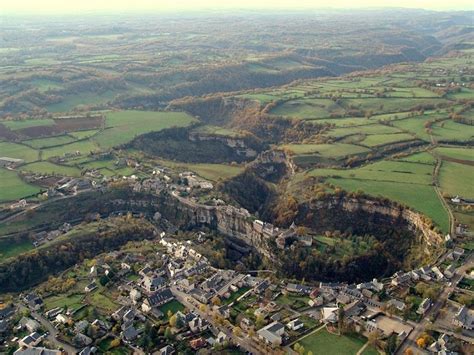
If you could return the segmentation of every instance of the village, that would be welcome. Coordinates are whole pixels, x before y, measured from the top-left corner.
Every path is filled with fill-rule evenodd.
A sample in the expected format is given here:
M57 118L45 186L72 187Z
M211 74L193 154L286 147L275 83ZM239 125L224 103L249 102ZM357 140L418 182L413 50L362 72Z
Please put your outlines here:
M447 253L446 260L441 266L425 267L406 273L397 273L388 279L356 284L329 283L303 284L284 281L277 282L264 272L250 273L213 268L207 258L196 251L196 247L206 236L201 232L192 240L179 240L163 232L152 242L159 251L151 253L116 251L99 256L91 263L76 266L69 272L78 276L83 289L67 296L62 306L55 295L43 298L34 292L24 294L0 310L0 333L4 342L18 348L14 354L56 354L67 353L90 354L104 352L104 347L120 347L138 353L174 354L186 350L196 352L201 349L239 349L253 354L272 353L306 353L303 346L314 336L326 332L328 336L349 337L360 337L367 346L375 349L382 341L389 342L397 349L410 348L414 351L449 354L474 340L474 312L460 302L460 297L473 292L465 285L472 285L474 277L472 255L465 255L463 248L454 248ZM70 298L84 300L75 305L68 305ZM155 327L163 330L163 335L152 335ZM150 347L149 338L156 341ZM105 300L113 294L114 300ZM407 304L411 297L415 302ZM96 306L100 311L91 311Z

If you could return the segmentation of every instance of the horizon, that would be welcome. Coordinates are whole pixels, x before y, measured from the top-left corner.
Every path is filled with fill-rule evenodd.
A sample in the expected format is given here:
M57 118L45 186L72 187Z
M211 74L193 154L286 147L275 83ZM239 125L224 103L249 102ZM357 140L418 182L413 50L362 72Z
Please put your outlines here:
M215 0L206 0L194 1L190 0L164 1L137 0L132 3L127 0L106 0L99 3L92 0L84 0L79 3L71 4L56 0L45 0L40 2L35 0L20 0L3 4L0 15L56 15L83 14L130 13L139 14L145 12L153 14L168 13L199 12L232 11L279 11L292 10L293 12L310 10L315 11L319 10L330 11L357 10L363 11L378 10L399 10L403 9L412 10L443 11L473 11L474 7L471 1L461 0L454 0L448 3L439 1L416 0L412 1L406 0L396 1L392 0L386 1L382 4L373 0L364 0L355 2L344 0L334 0L330 7L325 2L301 0L279 0L275 1L267 0L260 0L256 1L244 0L237 1L233 0L228 1L224 4Z

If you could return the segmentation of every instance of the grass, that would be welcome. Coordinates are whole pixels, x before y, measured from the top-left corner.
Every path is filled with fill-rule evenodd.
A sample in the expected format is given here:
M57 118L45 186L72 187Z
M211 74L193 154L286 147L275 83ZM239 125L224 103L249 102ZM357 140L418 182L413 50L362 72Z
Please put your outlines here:
M449 141L462 142L474 139L474 126L458 123L451 120L445 120L447 121L440 122L433 125L433 134L435 138L439 141Z
M434 165L436 161L432 154L431 154L427 152L419 152L421 153L416 153L408 156L397 159L399 161L412 162L424 164Z
M62 145L74 142L76 140L75 139L67 135L64 135L60 136L50 137L44 138L34 139L23 141L23 143L36 149Z
M285 295L281 294L283 295L278 296L275 301L278 305L285 306L287 305L297 310L308 306L309 297L302 296L289 294Z
M405 133L399 133L395 134L376 134L367 136L360 144L370 147L374 147L389 144L400 142L410 141L416 139L412 135Z
M351 144L337 143L331 144L290 144L282 146L284 148L289 150L297 155L312 154L328 158L334 159L338 159L343 158L350 155L365 153L369 151L367 148Z
M474 172L474 166L461 164L453 162L443 161L441 166L439 180L440 182L441 190L451 196L459 195L465 198L474 198L474 186L473 182Z
M347 336L349 335L340 336L329 333L326 329L321 329L321 330L311 334L301 339L297 342L304 347L305 351L311 351L315 354L326 354L349 355L355 355L363 347L367 340L361 336Z
M38 151L27 146L20 144L8 142L0 142L0 157L6 157L18 159L22 159L26 162L30 162L38 160Z
M65 176L78 177L81 175L81 171L74 167L67 166L54 164L46 161L37 162L25 165L21 167L21 170L39 174L52 175L58 175Z
M344 113L344 109L338 105L333 101L329 99L298 99L294 100L288 101L271 110L270 113L274 115L304 119L327 118L333 113Z
M0 180L1 184L0 193L0 201L11 201L16 200L32 195L39 193L41 190L39 187L28 184L19 178L16 172L0 168Z
M162 112L142 111L131 110L125 111L110 112L106 114L106 129L97 134L94 139L101 148L107 149L127 143L132 140L135 136L149 132L162 130L167 128L176 127L185 127L196 121L194 118L183 112Z
M442 156L455 159L471 161L474 161L474 149L470 148L447 147L446 147L439 147L435 149L435 152Z
M348 191L354 191L361 190L366 193L373 196L381 196L403 204L428 216L446 233L449 229L448 216L432 184L432 179L433 165L429 164L401 161L382 161L354 169L317 169L311 170L308 174L311 176L319 176L328 177L329 182ZM411 156L412 160L417 157ZM468 175L465 179L469 179Z
M99 148L93 141L87 140L83 141L80 141L52 148L49 148L42 150L42 159L48 159L52 157L63 157L68 154L73 154L77 152L82 155L89 155L93 151L98 151Z
M381 196L403 204L430 217L440 228L446 234L449 230L449 220L446 212L433 187L426 185L393 182L389 181L361 180L348 178L336 179L330 178L329 182L348 191L354 191L361 190L368 194L376 197Z
M91 137L100 131L98 130L82 130L84 131L79 131L67 133L71 136L77 139L82 139Z
M5 121L1 121L1 123L12 130L18 130L31 127L46 126L53 126L56 122L52 119L27 119L25 120Z
M59 308L67 307L75 310L82 306L83 295L79 294L69 296L65 295L60 295L48 297L44 301L45 310L49 310L51 309L61 307Z
M213 181L217 181L220 179L229 179L243 172L244 168L243 166L230 165L222 164L202 163L192 164L177 162L166 160L160 159L159 162L163 165L175 169L179 169L191 171L204 178Z
M31 241L27 239L18 241L10 238L6 239L0 239L0 263L11 257L15 257L34 248Z
M93 306L97 308L108 312L112 312L116 310L119 306L108 297L97 291L89 295L87 298L88 303Z
M174 314L179 311L183 311L185 307L184 306L183 304L176 300L173 300L159 307L159 310L163 313L165 318L168 319L168 311L171 311L172 314Z
M237 291L232 293L230 297L229 298L224 300L224 304L229 304L233 302L242 295L250 289L249 287L242 287Z
M355 127L350 127L336 128L329 131L328 135L334 137L338 138L356 134L373 135L371 134L383 135L388 134L403 133L398 129L394 127L379 124L372 124L368 125L363 125Z

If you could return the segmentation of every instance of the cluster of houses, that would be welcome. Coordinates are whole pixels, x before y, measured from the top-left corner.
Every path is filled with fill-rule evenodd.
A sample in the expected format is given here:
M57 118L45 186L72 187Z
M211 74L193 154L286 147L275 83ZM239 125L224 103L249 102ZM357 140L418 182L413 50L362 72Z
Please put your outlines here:
M43 231L35 233L32 236L33 246L37 247L47 242L49 242L68 232L72 229L72 226L68 223L62 223L64 224L57 229L50 231Z
M312 317L318 325L337 327L342 309L345 318L344 323L365 334L376 331L386 336L396 335L400 345L414 328L399 317L394 317L385 311L388 305L402 312L406 306L403 301L390 297L381 301L378 295L420 280L440 282L448 279L454 275L454 269L449 267L442 271L438 268L421 268L408 273L396 273L387 283L376 280L355 284L321 282L316 285L289 283L276 284L267 279L212 267L207 259L196 250L196 242L200 241L201 234L193 241L180 241L161 233L158 242L166 253L158 253L152 258L133 253L115 252L107 254L108 263L101 256L88 272L89 283L84 288L84 294L98 292L100 278L104 276L113 277L115 285L122 295L117 299L121 306L105 318L92 321L84 320L74 321L73 311L62 308L54 308L43 312L43 300L35 294L28 294L22 298L22 303L33 311L42 312L44 316L55 328L68 333L71 344L83 355L97 353L97 339L112 334L133 350L139 349L138 341L143 335L145 321L165 321L170 315L166 314L163 307L171 302L193 304L195 308L184 307L172 312L175 319L174 332L176 339L161 345L156 354L174 354L177 349L177 341L185 341L194 352L206 347L224 346L233 341L232 336L216 319L220 319L239 328L250 337L268 347L280 347L296 340L311 330L303 319L304 315ZM19 348L18 355L29 349L60 354L54 350L40 348L48 334L38 320L25 316L15 325L28 333L16 340ZM452 318L453 327L472 330L474 326L474 312L463 305ZM452 336L443 334L427 348L434 352L450 349L453 342ZM251 298L248 307L254 310L252 316L246 314L235 319L233 304ZM307 300L296 309L291 305L283 306L278 300L282 295ZM0 335L4 326L15 313L14 307L0 309ZM424 299L417 312L423 316L429 309L433 300ZM205 305L212 317L205 317L198 305ZM272 226L257 223L263 232L264 228L273 233ZM232 302L223 302L244 288ZM263 321L263 325L258 325L255 319ZM132 273L137 277L127 278Z

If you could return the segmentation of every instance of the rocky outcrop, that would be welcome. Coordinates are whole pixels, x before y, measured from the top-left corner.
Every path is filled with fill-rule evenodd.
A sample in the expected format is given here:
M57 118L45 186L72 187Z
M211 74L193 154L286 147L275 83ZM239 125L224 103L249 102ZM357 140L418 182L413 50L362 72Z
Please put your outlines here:
M413 241L424 244L428 253L431 247L440 247L443 243L443 237L431 228L431 224L423 215L398 205L365 198L359 199L346 197L335 197L302 205L296 218L296 224L305 225L317 231L338 230L343 231L350 230L359 235L371 234L382 240L387 241L387 245L401 246L393 253L402 258ZM247 210L230 206L207 206L199 204L173 194L164 193L164 216L172 222L183 228L190 228L204 226L217 230L223 234L236 238L255 248L259 252L268 257L273 257L275 252L277 239L282 235L287 234L287 230L275 227L271 224L254 219ZM404 238L407 243L402 246L402 240L397 238Z

